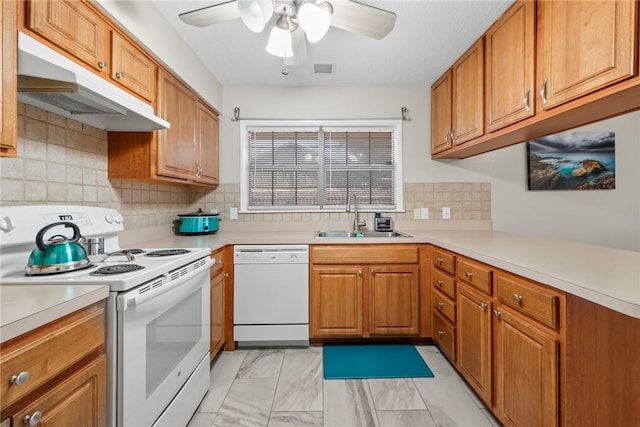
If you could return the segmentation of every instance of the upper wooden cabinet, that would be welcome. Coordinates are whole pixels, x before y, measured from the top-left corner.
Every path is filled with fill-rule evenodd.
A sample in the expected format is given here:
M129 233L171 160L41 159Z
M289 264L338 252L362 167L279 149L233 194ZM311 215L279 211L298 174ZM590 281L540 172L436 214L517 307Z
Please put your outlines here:
M159 73L157 95L157 114L171 124L170 129L147 133L131 132L109 132L108 171L109 178L151 181L162 181L211 187L218 187L218 121L216 113L199 100L192 91L167 72L162 69Z
M491 132L531 116L535 115L535 3L530 1L519 1L502 16L487 32L485 36L486 50L486 75L485 73L487 130Z
M0 157L15 157L17 144L17 109L16 86L16 50L17 46L16 37L16 1L2 1L0 8L0 20L2 39L2 53L0 56L0 68L2 71L2 79L0 83L0 99L2 103L0 110Z
M461 144L483 135L484 131L484 39L480 38L452 67L452 124L451 137L455 146Z
M477 134L471 106L473 98L460 97L456 91L471 96L478 87L468 65L465 79L456 77L455 69L451 77L453 94L452 133L455 142L447 144L447 133L442 131L442 112L433 106L441 104L442 95L435 92L440 79L432 87L432 124L432 159L461 159L566 130L640 109L639 42L638 1L551 1L517 0L489 30L454 65L474 60L468 56L481 41L485 41L484 70L484 82L485 128L482 134ZM469 102L462 107L462 120L456 119L459 102Z
M637 74L636 59L637 21L637 1L617 1L603 0L574 2L570 1L542 1L538 4L540 20L540 49L539 56L540 67L538 78L540 96L543 108L548 109L630 77Z
M148 101L152 103L155 99L157 67L151 59L142 53L140 49L128 41L115 31L111 31L112 51L111 78Z
M107 72L109 68L109 27L103 19L83 2L75 0L30 0L27 4L27 28L80 60L86 65L99 72Z
M451 137L452 107L452 73L449 69L445 74L438 79L431 87L431 153L434 154L446 150L452 146Z

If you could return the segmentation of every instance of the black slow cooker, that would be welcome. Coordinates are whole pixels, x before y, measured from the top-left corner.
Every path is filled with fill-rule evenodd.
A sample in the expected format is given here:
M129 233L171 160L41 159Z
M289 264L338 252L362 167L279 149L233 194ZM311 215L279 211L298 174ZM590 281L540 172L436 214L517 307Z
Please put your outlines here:
M198 209L196 212L184 214L178 214L179 219L173 220L173 228L175 233L181 235L196 235L209 234L217 232L219 228L219 218L218 214L208 214L202 211L202 209Z

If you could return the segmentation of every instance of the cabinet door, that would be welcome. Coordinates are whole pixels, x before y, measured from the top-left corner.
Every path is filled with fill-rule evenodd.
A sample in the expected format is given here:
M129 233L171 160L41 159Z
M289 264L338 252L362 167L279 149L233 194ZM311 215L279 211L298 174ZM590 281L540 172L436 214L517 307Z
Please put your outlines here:
M406 335L414 335L419 333L419 267L415 265L407 265L405 266L371 266L369 277L369 334Z
M211 321L210 328L210 358L212 360L221 348L224 343L224 293L225 281L228 273L221 273L211 278L210 289L210 308L211 312L210 317Z
M520 0L511 9L492 26L486 34L486 65L487 129L491 132L534 115L535 69L534 65L535 45L535 2L527 0Z
M559 421L558 410L558 341L550 337L530 323L522 320L499 304L495 324L495 414L505 425L522 426L557 426Z
M0 20L2 39L2 52L0 56L0 67L2 74L2 79L0 83L0 100L2 103L0 110L0 149L1 147L0 156L16 156L17 138L17 110L16 87L16 1L3 1L0 7Z
M108 25L83 2L70 0L33 0L28 3L28 16L27 21L28 28L69 53L96 71L105 71L109 69Z
M437 81L431 86L431 153L434 154L444 151L452 146L451 142L452 98L452 77L450 69Z
M174 78L165 72L161 72L158 87L158 102L157 109L159 116L170 123L170 129L158 131L157 168L157 175L187 180L196 180L196 113L197 99L187 88Z
M452 127L451 136L455 145L461 144L475 138L483 135L484 131L484 38L480 38L452 67L453 84L452 109Z
M50 427L65 427L69 426L100 427L106 426L106 359L103 355L88 364L76 373L35 400L13 416L13 426L26 425L25 417L31 417L38 411L41 415L39 425Z
M342 336L363 336L363 272L361 266L341 267L322 267L312 267L310 285L310 334L312 338L319 337Z
M492 340L491 311L491 297L487 295L473 290L467 285L459 283L457 301L457 347L458 351L457 362L458 368L487 405L491 406L492 389L491 352Z
M197 156L199 164L199 182L215 185L219 184L219 125L218 116L208 108L201 103L198 103L198 118L197 122L198 134L197 133L199 154Z
M111 78L119 83L126 88L150 102L154 101L155 96L157 67L153 62L134 45L129 42L116 32L112 30L112 51Z
M540 93L544 109L551 108L637 74L636 39L638 22L637 15L638 1L544 1L539 3L540 28L542 48L539 52L539 60L541 67L538 79Z

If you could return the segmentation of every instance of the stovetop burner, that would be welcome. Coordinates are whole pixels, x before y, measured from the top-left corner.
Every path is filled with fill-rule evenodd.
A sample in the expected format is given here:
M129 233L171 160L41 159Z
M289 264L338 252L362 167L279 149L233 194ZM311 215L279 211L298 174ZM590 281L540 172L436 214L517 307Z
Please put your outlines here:
M140 265L134 264L116 264L118 265L113 265L101 267L94 271L89 274L95 276L102 276L118 274L126 273L143 269L146 267Z
M184 249L164 249L162 250L158 250L149 252L145 254L145 256L154 257L160 257L178 255L189 253L191 251Z

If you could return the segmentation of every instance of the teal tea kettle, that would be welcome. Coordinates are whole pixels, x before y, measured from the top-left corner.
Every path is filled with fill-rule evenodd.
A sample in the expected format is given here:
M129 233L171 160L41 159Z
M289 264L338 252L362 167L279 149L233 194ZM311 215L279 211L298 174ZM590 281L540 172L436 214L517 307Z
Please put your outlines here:
M73 271L91 266L85 248L80 244L80 240L84 239L80 234L79 228L75 223L62 221L50 224L41 229L36 236L36 248L31 252L28 263L25 269L27 275L41 275ZM44 235L50 229L62 225L67 228L73 228L73 236L69 238L59 234L52 236L44 243Z

